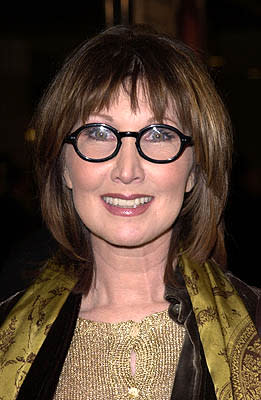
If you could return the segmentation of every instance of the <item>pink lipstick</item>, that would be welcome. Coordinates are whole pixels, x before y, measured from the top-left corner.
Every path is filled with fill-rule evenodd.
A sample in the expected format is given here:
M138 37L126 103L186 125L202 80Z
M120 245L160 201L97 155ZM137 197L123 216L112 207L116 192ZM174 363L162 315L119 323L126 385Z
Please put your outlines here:
M153 200L153 196L148 195L144 194L136 194L126 195L115 193L109 193L101 196L101 198L105 207L111 214L119 216L137 216L145 212L150 206Z

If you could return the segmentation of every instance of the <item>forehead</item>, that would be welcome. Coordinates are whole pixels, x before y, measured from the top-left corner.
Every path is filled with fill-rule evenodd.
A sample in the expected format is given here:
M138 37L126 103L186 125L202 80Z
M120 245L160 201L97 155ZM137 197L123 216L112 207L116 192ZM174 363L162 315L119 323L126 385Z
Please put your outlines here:
M168 102L166 102L165 107L161 109L153 106L151 97L146 87L140 84L138 84L134 95L129 87L122 86L112 94L108 102L102 107L98 107L92 111L88 117L88 120L96 117L97 116L106 116L108 120L114 121L120 119L132 120L141 119L145 121L154 122L161 122L168 118L173 121L177 121L177 114L174 100L169 98Z
M150 103L146 95L143 90L139 88L136 95L135 101L133 101L131 94L123 88L121 87L118 91L112 98L110 103L100 111L102 112L106 112L113 115L121 114L131 114L135 116L143 113L153 115L153 111L151 108Z

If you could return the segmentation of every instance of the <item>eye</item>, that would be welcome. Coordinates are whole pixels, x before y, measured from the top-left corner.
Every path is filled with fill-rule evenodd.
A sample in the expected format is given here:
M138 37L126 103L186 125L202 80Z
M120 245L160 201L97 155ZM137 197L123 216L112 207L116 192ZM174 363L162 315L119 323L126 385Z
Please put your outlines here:
M95 126L93 127L88 127L83 131L83 135L89 140L102 141L111 141L116 139L115 135L114 134L111 130L106 127L102 126Z
M169 129L165 128L153 127L151 130L147 131L144 135L143 140L150 142L157 143L167 142L179 140L179 136L173 131Z

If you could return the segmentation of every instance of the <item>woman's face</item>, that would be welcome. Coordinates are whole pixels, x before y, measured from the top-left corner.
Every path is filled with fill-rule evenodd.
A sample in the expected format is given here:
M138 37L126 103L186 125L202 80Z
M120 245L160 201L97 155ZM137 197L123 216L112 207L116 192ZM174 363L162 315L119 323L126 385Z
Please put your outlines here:
M171 228L181 209L185 192L192 190L194 179L192 170L193 160L193 152L191 147L187 148L179 159L172 163L166 164L154 164L144 159L138 154L135 144L135 138L122 138L122 145L120 151L116 157L108 161L99 163L93 163L82 160L76 153L72 145L67 144L65 151L65 168L64 175L67 186L71 189L75 208L81 219L91 232L93 238L98 237L108 243L119 246L130 247L139 246L154 242L165 236L166 240L170 238ZM143 96L139 95L139 107L135 112L131 109L129 99L125 93L121 92L117 100L110 108L91 115L86 123L96 122L109 124L120 131L138 131L144 127L157 122ZM175 115L167 112L163 122L181 129Z

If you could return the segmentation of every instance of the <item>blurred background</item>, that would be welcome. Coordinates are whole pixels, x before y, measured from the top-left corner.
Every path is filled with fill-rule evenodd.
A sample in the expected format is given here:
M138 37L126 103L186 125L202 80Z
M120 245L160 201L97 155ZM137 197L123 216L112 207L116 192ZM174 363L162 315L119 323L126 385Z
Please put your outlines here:
M159 30L170 33L181 39L198 51L205 60L231 115L234 128L235 144L234 167L230 197L226 214L227 224L227 243L229 254L229 269L250 284L260 286L259 242L261 182L260 177L261 165L260 154L261 142L260 119L261 67L261 5L259 0L94 0L79 4L48 7L47 3L33 7L23 3L13 5L6 3L0 16L0 175L1 233L1 253L0 298L6 291L18 289L24 282L21 272L28 263L33 267L56 247L42 224L32 171L30 151L34 138L34 132L29 129L31 117L44 90L68 54L80 43L106 27L121 23L149 23Z

